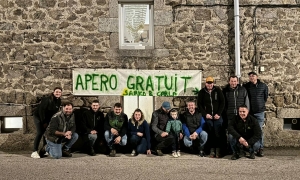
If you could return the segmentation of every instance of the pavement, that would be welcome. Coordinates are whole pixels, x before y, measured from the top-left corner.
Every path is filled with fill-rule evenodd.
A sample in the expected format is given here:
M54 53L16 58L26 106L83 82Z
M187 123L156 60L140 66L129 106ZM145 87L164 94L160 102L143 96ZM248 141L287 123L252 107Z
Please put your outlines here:
M62 180L69 179L83 179L87 180L92 179L142 180L175 180L203 179L207 180L242 179L248 180L267 179L277 180L300 179L300 151L296 148L265 148L265 157L256 157L254 160L243 157L237 160L230 160L231 154L219 159L204 157L199 157L195 154L190 154L182 153L182 157L176 158L172 157L170 153L161 157L153 155L139 155L131 158L130 154L117 154L117 157L111 157L101 154L95 156L91 156L81 153L74 153L72 158L53 159L50 157L35 159L30 157L31 152L26 151L18 152L6 152L0 151L0 179L6 180L11 179L31 179L58 179Z

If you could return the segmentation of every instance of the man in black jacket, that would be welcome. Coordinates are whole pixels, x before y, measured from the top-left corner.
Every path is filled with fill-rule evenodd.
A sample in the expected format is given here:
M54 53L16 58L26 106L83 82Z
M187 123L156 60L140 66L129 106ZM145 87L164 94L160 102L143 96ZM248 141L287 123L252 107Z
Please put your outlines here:
M115 145L120 144L118 145L125 146L127 143L127 135L126 135L128 127L128 118L126 114L122 112L122 107L121 103L115 103L113 111L108 112L105 118L104 127L105 133L104 135L109 148L110 148L110 152L109 156L114 157L116 156L116 152Z
M265 112L264 114L264 112L266 108L265 105L266 102L268 97L268 86L264 83L259 80L257 74L254 72L250 72L249 74L248 72L250 82L244 85L247 90L250 102L250 114L256 118L261 128L263 130ZM262 157L263 155L263 133L262 133L260 141L260 147L258 151L257 152L257 156Z
M84 132L87 136L88 141L89 145L88 154L92 156L95 156L96 154L94 150L94 145L97 139L100 141L102 141L104 137L104 115L100 110L99 112L100 107L99 100L93 100L90 110L85 111L83 114L82 124L83 134Z
M250 153L250 157L251 159L255 159L255 157L254 152L258 150L260 146L259 140L261 136L261 129L257 121L253 116L249 115L249 111L246 105L243 105L238 108L239 114L236 118L229 122L228 129L229 137L229 141L233 152L233 156L230 159L235 160L239 158L239 150L242 149L247 149Z
M222 135L222 126L223 120L221 116L225 105L225 100L222 91L219 87L214 86L214 79L211 77L207 77L206 80L205 87L200 90L198 94L197 104L200 111L206 122L208 137L208 141L207 143L210 149L210 157L214 157L219 158L221 157L221 153Z

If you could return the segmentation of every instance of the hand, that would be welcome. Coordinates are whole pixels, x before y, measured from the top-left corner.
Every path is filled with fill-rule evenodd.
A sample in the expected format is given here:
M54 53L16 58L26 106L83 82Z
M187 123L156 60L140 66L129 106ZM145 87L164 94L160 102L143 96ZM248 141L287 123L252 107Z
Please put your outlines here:
M111 128L111 133L116 136L118 136L119 135L117 130L113 128Z
M72 135L72 132L71 131L67 131L66 133L65 131L65 136L70 135Z
M151 149L147 150L147 155L151 155L151 150L149 150Z
M192 134L194 138L195 140L198 136L197 132L195 132Z
M188 137L192 140L196 139L195 138L193 134L192 134Z
M183 134L181 132L179 135L179 139L182 139L183 138Z
M208 114L206 114L206 119L212 119L212 115Z
M137 132L137 136L142 137L143 135L143 133L139 132Z
M161 132L161 137L165 137L169 135L168 134L167 132L163 132L162 134Z
M248 146L248 144L246 140L243 138L241 136L239 140L240 144L241 144L246 147Z
M114 143L115 144L119 144L121 140L121 136L117 136L119 137L115 138Z
M92 134L97 134L97 131L95 130L93 130L89 133Z
M215 120L217 120L221 117L217 114L215 114L214 117Z

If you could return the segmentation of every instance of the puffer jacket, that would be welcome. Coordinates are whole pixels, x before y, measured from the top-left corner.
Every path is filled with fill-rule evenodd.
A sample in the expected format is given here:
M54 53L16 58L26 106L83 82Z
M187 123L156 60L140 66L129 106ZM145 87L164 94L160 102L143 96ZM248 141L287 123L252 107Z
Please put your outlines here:
M250 102L250 113L253 114L263 112L266 110L265 104L267 100L268 96L268 86L264 83L263 83L258 79L256 84L254 84L251 82L246 83L244 86L247 90Z

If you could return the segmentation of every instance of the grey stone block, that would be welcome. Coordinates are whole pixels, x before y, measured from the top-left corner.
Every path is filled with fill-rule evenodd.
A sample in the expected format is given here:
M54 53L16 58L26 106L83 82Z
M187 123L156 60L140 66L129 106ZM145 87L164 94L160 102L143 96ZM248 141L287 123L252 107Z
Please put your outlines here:
M162 26L155 26L154 29L154 46L156 49L160 49L164 48L165 31L165 28Z
M300 109L288 108L278 108L277 113L277 118L300 118Z
M171 24L173 20L173 15L171 10L167 11L163 10L158 10L160 11L154 11L154 25L164 25L166 26Z
M118 18L99 18L99 32L116 32L120 31L118 29L118 22L119 24Z
M110 0L109 3L109 17L114 18L118 18L118 11L119 13L118 6L118 0Z

